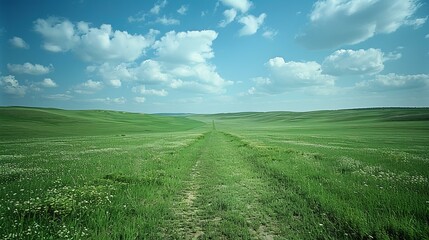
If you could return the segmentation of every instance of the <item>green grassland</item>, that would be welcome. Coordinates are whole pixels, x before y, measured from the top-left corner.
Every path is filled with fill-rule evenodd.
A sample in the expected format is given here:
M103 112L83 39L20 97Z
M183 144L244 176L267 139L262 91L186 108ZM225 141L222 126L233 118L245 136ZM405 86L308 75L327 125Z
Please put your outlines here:
M169 132L182 131L192 129L202 125L200 122L181 117L164 117L145 114L100 110L86 111L79 110L73 111L69 111L57 109L24 108L20 107L7 107L1 108L0 117L0 137L4 139L42 137L90 136L95 135L107 135L136 133L153 132Z
M0 110L0 239L429 239L429 108L406 109L396 108L322 111L300 113L288 112L247 113L181 116L177 117L107 111L71 111L52 109L5 107Z

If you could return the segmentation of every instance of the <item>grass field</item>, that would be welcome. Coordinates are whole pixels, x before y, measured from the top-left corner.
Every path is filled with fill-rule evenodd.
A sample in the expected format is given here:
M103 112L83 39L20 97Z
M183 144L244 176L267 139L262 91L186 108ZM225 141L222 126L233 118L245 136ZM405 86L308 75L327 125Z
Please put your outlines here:
M429 239L429 109L368 109L308 112L304 113L281 112L202 115L176 117L105 111L69 111L54 109L9 107L0 109L0 239Z

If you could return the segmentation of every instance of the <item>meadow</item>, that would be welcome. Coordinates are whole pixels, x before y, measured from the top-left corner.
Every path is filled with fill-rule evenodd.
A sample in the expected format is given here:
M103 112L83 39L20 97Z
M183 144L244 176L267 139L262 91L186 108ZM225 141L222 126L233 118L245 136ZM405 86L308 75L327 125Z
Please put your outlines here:
M2 107L0 113L0 239L429 239L429 108L403 109L399 108L322 111L299 113L290 112L238 113L182 116L178 117L108 111L69 111L57 109Z

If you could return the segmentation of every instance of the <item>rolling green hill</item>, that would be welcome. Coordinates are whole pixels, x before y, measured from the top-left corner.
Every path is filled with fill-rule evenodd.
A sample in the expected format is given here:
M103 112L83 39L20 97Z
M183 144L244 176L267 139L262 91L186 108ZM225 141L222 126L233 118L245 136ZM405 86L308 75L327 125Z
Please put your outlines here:
M217 127L223 127L229 130L238 129L242 129L262 130L268 128L291 132L296 131L303 133L307 130L312 133L325 130L331 131L332 130L367 130L372 131L376 129L395 129L399 128L429 131L429 108L374 108L370 109L331 110L305 112L253 112L229 113L206 115L195 115L190 118L209 123L214 120Z
M204 123L184 117L171 117L145 114L100 110L66 110L47 108L6 107L5 107L0 107L0 139L9 139L39 137L74 136L105 135L127 134L149 132L162 132L183 131L195 128L204 125Z
M183 239L191 237L209 239L429 239L428 208L429 192L429 108L390 108L300 112L233 113L205 115L167 116L95 110L79 111L40 108L0 107L0 203L0 239L26 239L30 236L52 239L74 238L79 239ZM215 129L210 128L214 120Z

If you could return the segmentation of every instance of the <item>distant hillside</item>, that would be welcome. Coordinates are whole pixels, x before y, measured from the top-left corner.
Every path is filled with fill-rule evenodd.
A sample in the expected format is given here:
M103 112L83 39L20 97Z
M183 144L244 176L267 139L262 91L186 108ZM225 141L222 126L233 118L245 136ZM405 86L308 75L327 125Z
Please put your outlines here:
M301 122L305 121L310 122L325 122L370 121L429 121L429 108L371 108L367 109L357 109L335 110L312 111L308 112L252 112L230 113L226 113L207 115L196 115L196 119L201 118L210 118L220 120L224 120L245 119L258 122Z
M214 120L217 129L226 128L232 131L235 129L264 131L265 128L276 128L282 131L287 130L288 132L303 133L303 131L310 133L321 130L324 131L343 131L347 130L362 131L372 131L384 128L397 129L399 128L404 129L429 131L429 108L375 108L371 109L362 109L332 110L305 112L252 112L230 113L207 115L198 115L190 116L189 118L205 122L209 124Z
M66 110L47 108L7 107L0 107L0 139L39 137L64 136L91 135L105 135L126 134L150 132L158 132L181 131L192 129L204 125L204 123L184 117L161 116L157 115L144 114L99 110Z

